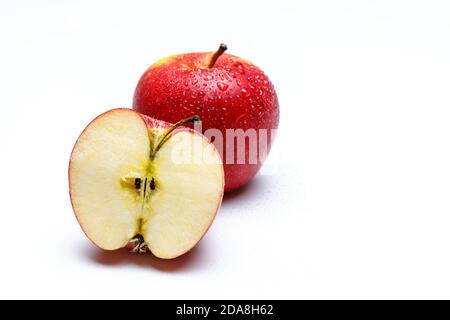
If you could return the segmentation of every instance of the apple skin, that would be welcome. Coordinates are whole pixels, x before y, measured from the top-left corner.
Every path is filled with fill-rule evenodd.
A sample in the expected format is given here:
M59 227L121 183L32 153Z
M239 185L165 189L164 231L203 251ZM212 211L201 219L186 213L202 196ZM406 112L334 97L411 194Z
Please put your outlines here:
M270 150L270 142L274 140L271 134L271 129L277 129L279 121L279 104L274 87L263 71L248 61L226 53L220 56L212 68L208 68L213 52L201 52L176 55L170 56L159 61L146 70L139 81L134 94L133 108L137 111L155 118L174 123L180 119L196 114L201 117L203 132L212 128L220 130L225 138L225 129L267 129L269 145L267 147L267 154ZM223 154L225 175L225 191L231 191L243 186L253 178L263 164L260 160L255 164L251 164L246 160L245 164L226 163L227 148L224 140ZM249 154L249 144L246 142L245 153ZM238 149L234 148L234 160ZM215 143L219 150L219 145Z
M108 250L98 244L91 238L83 225L82 221L78 215L73 200L72 191L71 160L70 158L68 169L69 193L72 208L76 218L83 232L90 241L98 248L104 250ZM139 114L140 116L147 126L148 130L152 130L157 128L164 129L169 127L173 124L164 121L147 116L143 114ZM183 255L195 248L195 247L206 234L210 228L216 217L219 209L222 203L223 196L223 192L222 192L213 217L210 223L203 231L194 246L179 254L179 256ZM126 111L124 112L132 111L127 108L116 108L107 111L99 115L90 122L84 129L78 138L77 142L90 127L95 124L98 119L111 112ZM182 126L175 130L178 131L189 131L201 136L201 134L185 126ZM132 246L130 242L124 244L123 248L131 250ZM71 153L72 154L75 149L76 143L75 143ZM225 181L224 179L222 182L223 189L224 189ZM202 137L205 139L207 137Z

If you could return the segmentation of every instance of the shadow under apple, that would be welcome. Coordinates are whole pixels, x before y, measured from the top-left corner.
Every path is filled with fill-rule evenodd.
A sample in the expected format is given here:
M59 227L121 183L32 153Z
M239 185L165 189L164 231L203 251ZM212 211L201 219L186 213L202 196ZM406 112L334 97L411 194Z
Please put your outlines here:
M262 195L269 196L270 190L277 187L273 185L273 177L269 175L256 175L251 181L242 187L236 190L229 192L225 193L223 198L222 205L224 207L233 206L238 205L244 203L249 203L260 200Z
M94 246L89 244L84 255L88 257L88 259L97 264L108 266L128 266L133 265L145 268L152 268L160 271L167 272L185 271L192 270L198 267L203 262L202 253L202 249L200 244L185 254L175 259L159 259L150 252L140 254L131 252L125 248L113 251L103 250Z

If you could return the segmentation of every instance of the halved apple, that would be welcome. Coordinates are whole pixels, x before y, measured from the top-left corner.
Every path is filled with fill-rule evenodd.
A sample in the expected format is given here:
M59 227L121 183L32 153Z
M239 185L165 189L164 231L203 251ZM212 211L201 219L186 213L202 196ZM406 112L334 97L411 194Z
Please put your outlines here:
M200 120L195 116L173 125L145 116L129 109L114 109L99 116L90 123L77 140L71 155L69 169L69 183L72 205L76 216L82 228L90 240L102 249L113 250L132 245L133 251L144 252L147 248L157 257L168 259L178 257L193 248L204 235L213 221L222 200L224 187L224 172L221 158L214 146L202 135L181 125Z

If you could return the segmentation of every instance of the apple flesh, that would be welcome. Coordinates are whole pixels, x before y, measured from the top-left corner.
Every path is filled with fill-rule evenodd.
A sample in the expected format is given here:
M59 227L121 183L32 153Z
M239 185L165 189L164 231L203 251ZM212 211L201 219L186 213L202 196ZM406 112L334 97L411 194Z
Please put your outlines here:
M181 118L187 117L193 114L197 114L201 117L203 133L210 129L218 129L225 138L227 129L258 130L263 129L267 130L267 147L263 150L257 149L257 163L249 162L250 144L245 145L245 163L237 163L239 148L230 149L234 141L213 141L224 159L225 179L225 191L230 191L245 185L258 172L270 150L274 129L278 129L279 117L279 106L275 89L266 74L260 69L249 61L236 56L224 53L227 47L222 44L217 52L201 52L175 55L162 59L149 67L139 80L134 95L133 108L137 111L168 122L174 122Z
M131 244L134 251L144 252L148 248L155 256L167 259L178 257L195 246L206 232L213 221L222 199L224 186L224 173L220 156L215 148L204 136L185 127L180 127L184 122L173 125L147 117L129 109L114 109L99 116L88 125L77 141L71 155L69 169L69 182L72 205L77 218L82 228L90 240L99 247L108 250L115 250ZM197 120L191 117L189 121Z

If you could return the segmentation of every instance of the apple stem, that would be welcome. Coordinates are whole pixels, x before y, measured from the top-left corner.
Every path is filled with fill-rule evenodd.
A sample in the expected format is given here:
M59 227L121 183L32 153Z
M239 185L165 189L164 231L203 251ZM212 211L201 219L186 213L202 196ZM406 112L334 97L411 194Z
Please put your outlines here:
M221 45L220 43L219 49L215 52L211 58L210 62L209 63L208 68L213 68L217 60L227 49L227 45L222 43Z
M153 160L156 154L163 145L170 137L171 133L179 127L184 125L188 123L193 123L198 122L200 121L200 117L198 115L194 115L194 116L182 120L169 127L163 134L161 138L159 139L157 144L150 156L151 160Z

